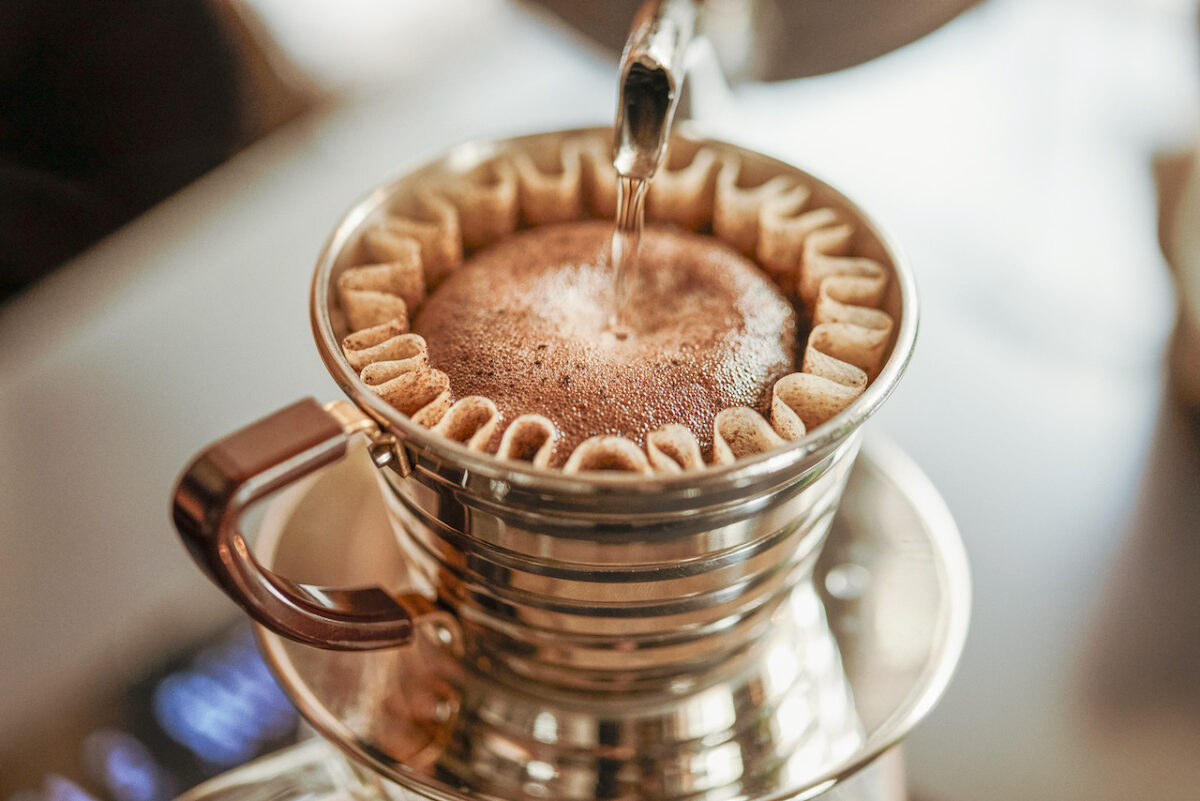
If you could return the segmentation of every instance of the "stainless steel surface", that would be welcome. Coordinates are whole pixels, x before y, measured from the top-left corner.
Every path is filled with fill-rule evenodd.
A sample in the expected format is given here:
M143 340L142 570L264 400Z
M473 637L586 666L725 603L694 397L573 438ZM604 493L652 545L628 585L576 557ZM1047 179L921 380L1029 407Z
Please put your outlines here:
M176 801L283 801L289 798L355 801L379 798L371 791L371 786L358 779L333 746L318 739L309 739L206 782L179 796Z
M647 0L636 16L621 58L619 73L619 89L615 129L614 165L619 176L646 180L652 178L663 162L676 108L679 102L685 77L685 56L696 24L697 8L695 0Z
M379 775L351 760L331 744L319 738L311 738L199 785L178 798L177 801L328 801L418 801L429 796L382 779ZM861 770L820 795L821 801L904 801L906 794L902 759L899 749L892 749Z
M791 587L808 579L859 443L853 436L828 453L774 482L723 486L697 477L685 488L622 493L583 490L567 493L477 479L450 464L421 456L410 479L386 482L389 504L402 543L425 587L433 588L444 607L454 610L467 644L468 657L492 671L577 689L622 691L661 687L728 660L729 651L750 648L770 626Z
M937 493L901 453L876 441L859 456L812 583L800 583L750 654L729 653L725 662L658 689L608 693L560 693L460 659L454 639L429 629L411 647L355 654L316 649L261 631L266 656L302 713L323 735L371 770L428 798L802 798L826 791L894 745L926 714L946 687L964 642L970 603L966 562L954 523ZM395 590L417 581L398 542L363 450L272 504L259 535L259 554L271 568L323 582L374 582ZM325 532L334 527L344 532L344 540L332 551Z

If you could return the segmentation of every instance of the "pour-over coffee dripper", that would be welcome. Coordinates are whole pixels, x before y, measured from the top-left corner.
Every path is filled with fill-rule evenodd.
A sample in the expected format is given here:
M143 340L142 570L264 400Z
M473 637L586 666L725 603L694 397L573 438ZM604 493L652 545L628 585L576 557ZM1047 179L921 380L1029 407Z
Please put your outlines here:
M807 790L833 766L860 761L872 735L861 724L811 577L860 445L860 427L895 386L915 339L915 298L907 266L865 216L836 191L797 169L730 144L694 137L680 130L672 148L710 148L753 168L763 179L782 173L807 182L818 199L860 225L859 249L895 270L886 307L898 322L889 358L871 386L846 409L802 439L730 465L674 476L564 473L496 460L424 430L387 405L359 380L340 352L331 313L336 273L350 263L356 239L412 181L472 167L509 152L596 132L561 132L469 145L369 196L338 228L320 261L314 282L313 319L319 348L330 370L354 402L302 403L213 445L184 475L176 501L176 522L204 568L263 625L292 639L351 650L403 644L370 664L374 682L399 681L407 700L383 714L396 728L428 739L387 752L381 742L324 729L346 749L393 769L389 777L438 796L561 798L766 798ZM292 581L253 558L237 527L248 503L338 458L358 431L363 435L391 527L406 561L407 580L391 584L385 574L366 582L315 586ZM962 627L956 622L949 638L936 643L937 676L957 655ZM363 677L353 669L343 691L364 693ZM290 676L284 685L301 699L303 681ZM964 604L963 576L947 594ZM527 768L536 763L544 778L530 784ZM941 691L927 684L918 691L924 700ZM964 621L965 609L935 611Z
M759 154L681 130L670 147L685 154L703 148L741 164L756 181L782 175L811 187L814 198L857 226L856 251L888 267L893 277L883 306L897 322L882 369L858 399L803 438L730 465L674 476L565 473L495 459L433 434L383 402L343 357L334 311L336 278L352 263L359 235L417 183L464 174L491 161L597 132L559 132L459 146L445 157L375 192L349 213L323 252L313 281L312 319L319 352L350 402L301 402L210 447L184 473L175 498L174 521L201 567L272 634L265 639L276 667L301 709L330 740L405 792L433 798L626 798L697 799L805 797L831 787L895 742L941 691L965 631L965 579L949 533L938 533L939 602L923 668L892 718L871 729L863 722L813 575L860 446L860 427L893 389L910 355L916 329L916 302L910 270L889 242L853 203L809 174ZM253 556L238 526L249 505L344 456L350 441L365 441L404 575L364 575L348 583L299 583L277 552L267 564ZM312 646L353 651L392 648L377 654L329 655L293 649ZM305 644L284 646L276 634Z

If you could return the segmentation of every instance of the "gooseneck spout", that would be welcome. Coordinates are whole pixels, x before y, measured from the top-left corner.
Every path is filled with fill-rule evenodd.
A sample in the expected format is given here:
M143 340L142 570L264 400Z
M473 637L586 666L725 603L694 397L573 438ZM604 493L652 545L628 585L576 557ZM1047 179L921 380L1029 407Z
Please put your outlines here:
M615 129L614 166L621 177L645 180L652 178L664 159L671 124L680 96L685 74L684 56L696 26L697 9L696 0L647 0L636 15L621 59L619 95Z

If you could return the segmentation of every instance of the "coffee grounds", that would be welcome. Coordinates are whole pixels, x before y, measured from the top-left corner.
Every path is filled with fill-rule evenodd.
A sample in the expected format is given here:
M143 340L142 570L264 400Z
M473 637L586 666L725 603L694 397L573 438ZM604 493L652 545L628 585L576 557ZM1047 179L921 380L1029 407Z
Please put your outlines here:
M610 256L612 222L590 221L543 226L515 234L475 255L445 281L423 305L413 328L427 340L431 366L448 374L455 399L477 394L493 399L507 421L523 413L540 413L555 422L564 437L552 464L559 467L580 442L599 433L625 436L642 446L647 433L669 423L682 423L693 431L707 460L711 454L713 418L720 409L744 405L768 413L773 382L796 369L797 316L792 306L753 263L714 238L668 228L649 227L643 232L636 289L627 318L635 333L623 339L609 331L613 284Z

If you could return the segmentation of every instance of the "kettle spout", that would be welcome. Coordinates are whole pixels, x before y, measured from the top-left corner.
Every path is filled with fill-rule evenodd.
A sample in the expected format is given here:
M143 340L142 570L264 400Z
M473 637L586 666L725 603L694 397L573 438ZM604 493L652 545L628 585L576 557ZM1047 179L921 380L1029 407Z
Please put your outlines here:
M621 59L619 91L614 144L614 166L621 177L648 180L656 173L664 158L672 121L678 105L685 76L685 55L696 26L697 9L695 0L647 0L636 15Z

